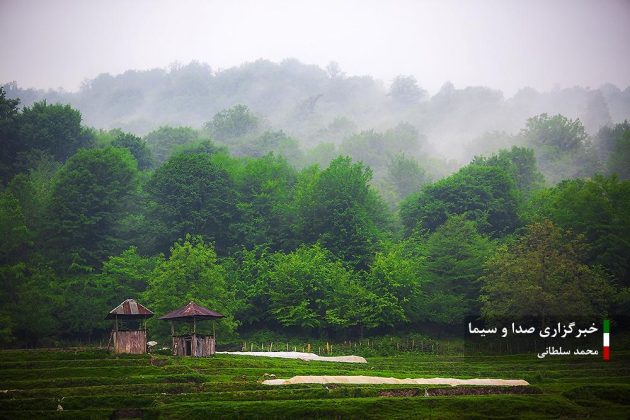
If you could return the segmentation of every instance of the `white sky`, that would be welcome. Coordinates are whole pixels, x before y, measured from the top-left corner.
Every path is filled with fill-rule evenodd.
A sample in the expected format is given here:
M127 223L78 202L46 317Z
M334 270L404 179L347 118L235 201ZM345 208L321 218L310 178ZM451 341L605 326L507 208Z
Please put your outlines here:
M509 95L525 85L545 91L555 86L568 87L576 85L596 87L608 81L624 88L630 85L630 0L500 0L422 1L400 0L363 1L323 0L308 1L184 0L0 0L0 83L16 80L21 87L77 89L82 81L104 72L117 74L129 69L163 68L176 61L185 64L192 60L206 62L217 70L262 58L278 61L292 57L306 63L323 66L335 60L348 75L370 75L388 82L398 74L415 75L420 85L433 92L449 79L458 87L481 85L502 89Z

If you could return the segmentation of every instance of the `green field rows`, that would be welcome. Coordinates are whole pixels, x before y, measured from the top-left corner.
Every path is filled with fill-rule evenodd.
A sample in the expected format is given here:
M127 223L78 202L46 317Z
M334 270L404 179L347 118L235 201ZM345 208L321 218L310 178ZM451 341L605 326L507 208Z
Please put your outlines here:
M2 351L0 355L0 416L7 419L53 417L80 418L205 418L209 416L231 418L293 418L297 417L394 418L626 418L630 412L630 354L616 353L613 362L605 363L597 359L576 359L538 360L535 356L510 356L475 358L415 354L368 358L368 364L349 364L223 355L205 359L177 358L166 356L115 356L99 351ZM297 375L367 375L403 378L410 377L433 377L526 379L531 385L526 394L424 396L427 386L357 385L299 385L272 387L260 383L267 374L285 379ZM380 396L384 390L400 390L387 394L419 396Z

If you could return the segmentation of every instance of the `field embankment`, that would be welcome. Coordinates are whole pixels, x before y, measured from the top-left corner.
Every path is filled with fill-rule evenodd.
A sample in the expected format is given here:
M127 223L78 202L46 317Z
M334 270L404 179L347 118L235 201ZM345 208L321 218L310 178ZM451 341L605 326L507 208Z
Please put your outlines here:
M414 354L368 358L368 365L223 355L205 359L177 358L166 356L117 356L98 351L40 351L2 351L0 355L0 417L8 419L54 417L79 418L207 418L211 416L223 418L294 418L298 417L389 418L429 417L434 418L624 418L630 409L630 353L616 353L613 361L605 363L598 359L576 359L540 360L527 356L511 356L479 358ZM309 384L269 387L261 382L266 379L309 375L357 375L399 378L417 377L492 378L522 378L532 385L490 392L484 389L430 385L357 385Z

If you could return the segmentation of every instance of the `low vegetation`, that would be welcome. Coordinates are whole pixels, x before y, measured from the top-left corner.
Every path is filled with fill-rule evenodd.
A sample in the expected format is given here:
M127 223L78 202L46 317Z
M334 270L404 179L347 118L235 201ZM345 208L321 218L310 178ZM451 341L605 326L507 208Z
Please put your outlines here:
M559 418L622 418L630 407L630 384L629 353L616 353L612 362L606 363L598 359L579 359L539 360L534 356L469 357L414 353L369 358L365 365L223 355L206 358L179 358L161 355L111 355L103 351L84 349L69 349L65 351L3 351L0 355L0 417L10 419L42 417L91 418L206 418L212 414L221 418L280 417L363 418L405 418L416 417L449 418ZM365 375L403 378L412 377L440 377L526 379L531 385L526 389L497 388L494 392L486 387L467 390L441 386L345 385L297 385L274 387L262 385L260 381L273 377L288 378L297 375Z

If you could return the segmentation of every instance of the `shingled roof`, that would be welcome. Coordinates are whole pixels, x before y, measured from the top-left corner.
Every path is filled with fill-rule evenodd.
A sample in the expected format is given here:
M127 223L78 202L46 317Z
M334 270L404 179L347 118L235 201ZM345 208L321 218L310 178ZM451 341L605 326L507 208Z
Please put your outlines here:
M195 318L200 319L210 319L223 318L224 315L201 306L191 301L186 305L180 308L168 313L158 319L164 320L191 319Z
M138 303L133 299L127 299L115 308L109 312L105 319L112 319L117 317L136 318L146 318L154 316L153 312L148 309L142 305Z

